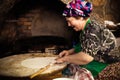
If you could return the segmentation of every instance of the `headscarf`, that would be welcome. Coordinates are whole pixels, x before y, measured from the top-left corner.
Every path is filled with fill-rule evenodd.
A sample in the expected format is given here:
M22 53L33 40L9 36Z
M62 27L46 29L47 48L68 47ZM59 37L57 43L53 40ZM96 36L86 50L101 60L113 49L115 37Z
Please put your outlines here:
M68 17L72 16L76 16L89 17L92 10L92 4L89 2L85 0L74 0L69 3L67 5L64 11L63 12L63 16L67 16Z

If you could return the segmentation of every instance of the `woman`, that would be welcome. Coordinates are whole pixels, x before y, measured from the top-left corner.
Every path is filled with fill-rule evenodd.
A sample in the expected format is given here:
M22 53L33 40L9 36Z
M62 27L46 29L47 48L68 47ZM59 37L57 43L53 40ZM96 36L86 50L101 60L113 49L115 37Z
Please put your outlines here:
M79 43L75 45L76 46L71 49L62 51L59 55L59 58L57 59L57 63L61 63L65 62L70 63L67 67L63 72L64 75L68 77L74 78L76 80L94 80L93 76L94 77L96 77L100 71L101 72L108 64L106 63L112 62L113 58L114 59L109 53L113 48L114 50L115 44L115 40L116 40L114 36L108 29L94 21L91 21L89 17L92 10L92 5L89 1L85 0L73 0L75 1L71 1L66 7L66 8L63 13L63 16L65 16L67 22L69 27L72 27L76 32L80 31L79 42Z

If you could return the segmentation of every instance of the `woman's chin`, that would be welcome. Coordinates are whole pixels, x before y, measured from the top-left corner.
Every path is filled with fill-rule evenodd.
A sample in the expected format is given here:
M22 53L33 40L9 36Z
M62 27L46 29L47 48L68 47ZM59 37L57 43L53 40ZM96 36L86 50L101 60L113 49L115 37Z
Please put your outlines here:
M78 29L74 28L75 31L81 31Z

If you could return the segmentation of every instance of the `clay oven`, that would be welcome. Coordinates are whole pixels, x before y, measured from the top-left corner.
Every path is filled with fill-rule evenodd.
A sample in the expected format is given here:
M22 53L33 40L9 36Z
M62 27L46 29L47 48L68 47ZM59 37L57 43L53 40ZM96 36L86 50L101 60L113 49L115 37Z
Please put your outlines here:
M62 17L62 12L65 6L66 5L62 2L58 0L35 0L37 1L29 0L21 0L19 3L15 4L11 10L9 11L7 15L8 15L1 29L2 30L1 35L3 40L3 44L1 43L3 46L1 50L3 51L1 52L15 52L28 51L32 51L36 50L37 51L44 52L47 44L48 47L49 46L62 46L62 48L66 48L66 45L70 45L71 41L72 34L72 30L69 30L65 22L65 20L63 16Z

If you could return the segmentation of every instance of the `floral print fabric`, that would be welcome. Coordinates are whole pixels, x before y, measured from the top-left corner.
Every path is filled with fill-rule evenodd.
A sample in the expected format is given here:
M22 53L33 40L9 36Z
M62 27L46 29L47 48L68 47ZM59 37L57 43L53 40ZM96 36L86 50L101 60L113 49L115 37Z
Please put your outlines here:
M71 78L75 80L94 80L93 76L92 76L91 72L84 68L82 68L78 65L73 64L69 64L65 70L63 71L64 75L64 77Z
M92 4L90 2L83 0L73 0L68 4L67 5L64 11L63 12L63 16L76 16L89 17L92 10Z
M116 42L116 40L114 36L110 30L101 25L94 21L90 21L92 22L88 24L85 29L81 32L80 37L80 41L82 49L82 51L92 56L93 58L94 56L94 59L100 62L104 62L104 63L108 60L105 60L105 56L107 55L111 55L109 52L113 49L114 49Z

